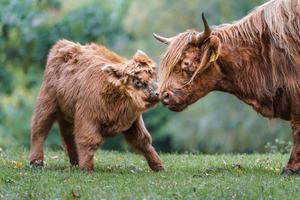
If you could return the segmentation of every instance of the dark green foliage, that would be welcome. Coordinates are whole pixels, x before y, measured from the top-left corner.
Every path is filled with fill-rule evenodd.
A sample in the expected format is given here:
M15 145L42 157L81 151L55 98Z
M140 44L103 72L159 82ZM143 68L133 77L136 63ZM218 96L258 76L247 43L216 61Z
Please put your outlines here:
M11 82L12 82L11 78L11 74L6 70L4 66L0 66L0 93L10 93L12 89Z

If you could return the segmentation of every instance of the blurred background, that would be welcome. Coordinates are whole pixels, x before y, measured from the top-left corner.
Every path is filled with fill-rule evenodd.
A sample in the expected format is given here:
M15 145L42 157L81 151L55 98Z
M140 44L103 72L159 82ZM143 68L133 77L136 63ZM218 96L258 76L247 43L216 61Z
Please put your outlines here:
M201 12L205 12L207 19L211 25L217 25L223 23L229 23L244 16L251 10L267 0L245 0L241 1L231 0L191 0L187 1L155 0L150 1L142 0L6 0L0 0L0 148L6 148L17 145L29 148L30 142L30 121L37 93L41 82L49 48L60 38L64 38L82 43L94 42L103 44L121 55L130 58L138 48L143 50L158 63L161 53L165 51L165 47L152 38L153 31L166 36L172 36L191 28L202 30ZM264 152L273 147L274 144L286 146L290 142L291 135L288 123L264 118L259 115L247 105L242 103L229 94L214 92L201 100L181 113L173 113L159 105L144 114L146 124L152 135L155 147L162 152L191 152L212 153L235 152ZM122 136L105 141L103 148L117 150L129 150ZM58 129L55 124L47 140L47 148L60 148L60 139Z

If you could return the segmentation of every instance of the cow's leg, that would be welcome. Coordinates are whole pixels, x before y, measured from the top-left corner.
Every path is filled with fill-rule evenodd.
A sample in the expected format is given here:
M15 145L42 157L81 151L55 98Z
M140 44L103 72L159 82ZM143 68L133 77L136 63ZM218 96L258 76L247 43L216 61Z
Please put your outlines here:
M102 141L102 138L97 126L90 122L90 120L85 120L79 119L81 120L75 120L75 139L77 150L79 162L79 168L83 170L89 172L94 170L94 163L93 158L96 151L99 147Z
M292 122L293 140L293 145L289 160L287 164L282 173L283 175L287 175L299 173L300 171L300 123L296 122Z
M62 142L64 149L69 158L71 165L78 165L78 156L75 141L74 134L73 129L74 131L74 126L73 124L68 122L63 119L59 119L58 121L61 134Z
M124 132L125 137L129 144L139 153L143 154L148 163L149 166L152 170L157 171L163 170L163 166L162 161L161 161L159 156L152 145L152 141L151 136L147 130L145 126L141 115L133 124L131 128Z
M31 131L31 148L29 160L30 160L30 165L37 166L43 166L44 152L44 143L47 136L55 120L57 112L57 106L54 98L48 95L40 95L37 99L36 107L32 118Z

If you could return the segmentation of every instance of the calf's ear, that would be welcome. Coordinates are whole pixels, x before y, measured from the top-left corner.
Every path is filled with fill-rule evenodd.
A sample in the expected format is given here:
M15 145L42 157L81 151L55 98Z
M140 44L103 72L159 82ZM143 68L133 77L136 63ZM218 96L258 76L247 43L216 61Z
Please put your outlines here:
M148 63L146 62L150 60L149 59L146 53L141 50L137 50L133 57L133 59L137 62Z
M124 74L123 69L118 66L114 65L105 65L102 69L106 74L107 72L108 77L108 81L114 85L117 86L117 87L122 85L124 81L123 78L124 80Z

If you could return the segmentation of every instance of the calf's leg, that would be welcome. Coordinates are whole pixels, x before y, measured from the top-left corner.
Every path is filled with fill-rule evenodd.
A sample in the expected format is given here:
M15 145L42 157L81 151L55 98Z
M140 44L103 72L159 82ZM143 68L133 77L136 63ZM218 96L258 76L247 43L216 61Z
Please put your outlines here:
M145 126L141 115L125 133L124 131L124 135L129 144L138 152L144 155L144 156L147 161L149 166L152 170L157 171L163 170L163 166L162 161L161 161L159 156L152 145L152 141L151 136L147 130Z
M55 120L56 115L57 111L57 107L54 98L48 95L40 95L37 99L36 107L32 118L31 131L31 148L29 160L30 160L30 165L37 166L43 166L44 154L44 143L47 136Z
M58 121L61 134L62 144L67 155L68 155L71 165L78 165L78 157L74 134L73 129L74 131L74 125L62 119L59 119Z
M102 138L96 125L93 124L87 120L81 121L83 120L75 120L75 139L77 150L79 162L79 168L83 170L89 172L94 170L94 163L93 158L96 151L99 147L102 141Z

